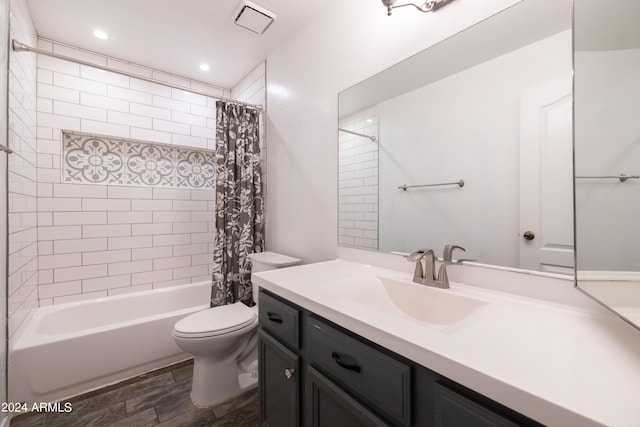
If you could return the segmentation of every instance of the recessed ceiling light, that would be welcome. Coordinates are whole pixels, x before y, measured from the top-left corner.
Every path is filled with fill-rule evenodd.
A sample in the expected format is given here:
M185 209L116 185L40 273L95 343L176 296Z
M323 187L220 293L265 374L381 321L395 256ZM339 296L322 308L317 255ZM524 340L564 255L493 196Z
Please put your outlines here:
M95 30L93 33L94 36L99 39L103 40L107 40L109 37L104 31L100 30Z
M205 71L209 71L210 69L209 65L203 63L199 66L200 70Z

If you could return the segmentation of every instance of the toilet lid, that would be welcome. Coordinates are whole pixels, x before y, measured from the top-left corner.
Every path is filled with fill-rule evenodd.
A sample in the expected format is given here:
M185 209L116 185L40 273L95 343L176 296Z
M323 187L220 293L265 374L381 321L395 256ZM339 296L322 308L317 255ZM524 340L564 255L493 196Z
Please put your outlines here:
M188 316L182 319L175 324L174 333L179 336L186 337L200 337L220 335L235 331L253 323L257 317L254 311L241 302L237 303L209 308Z

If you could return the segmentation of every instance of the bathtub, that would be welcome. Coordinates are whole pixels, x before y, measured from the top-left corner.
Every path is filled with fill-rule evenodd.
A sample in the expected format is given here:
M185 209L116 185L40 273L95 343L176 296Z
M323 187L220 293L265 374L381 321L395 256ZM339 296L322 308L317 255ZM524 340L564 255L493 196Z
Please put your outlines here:
M38 308L9 353L9 401L35 403L56 401L126 379L189 358L188 354L181 351L174 342L171 332L176 321L187 315L209 307L211 282L202 282L83 301Z

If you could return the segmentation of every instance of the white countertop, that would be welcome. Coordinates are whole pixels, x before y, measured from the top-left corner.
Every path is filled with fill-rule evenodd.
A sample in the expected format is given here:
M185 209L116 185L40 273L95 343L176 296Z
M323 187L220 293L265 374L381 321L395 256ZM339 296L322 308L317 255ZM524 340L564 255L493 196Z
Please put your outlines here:
M551 303L518 295L451 283L451 289L435 291L470 297L487 303L456 324L443 326L429 324L401 313L390 305L388 311L377 304L370 306L359 296L378 291L384 292L381 277L410 283L410 274L342 260L337 260L253 274L253 279L258 285L397 353L546 425L557 426L640 426L640 334L622 321L603 311Z

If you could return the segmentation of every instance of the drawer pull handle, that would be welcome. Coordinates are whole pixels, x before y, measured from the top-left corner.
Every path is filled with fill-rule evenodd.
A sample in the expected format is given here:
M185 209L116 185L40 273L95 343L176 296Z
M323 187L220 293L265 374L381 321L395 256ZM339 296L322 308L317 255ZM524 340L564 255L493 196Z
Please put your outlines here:
M340 354L336 352L332 352L331 355L337 364L341 367L345 369L353 371L358 373L361 371L361 367L357 364L347 363L341 360Z
M287 368L284 370L284 374L287 379L291 379L294 375L295 373L295 369L293 368Z
M271 312L267 312L267 316L269 321L276 323L282 323L283 321L280 315L276 313Z

